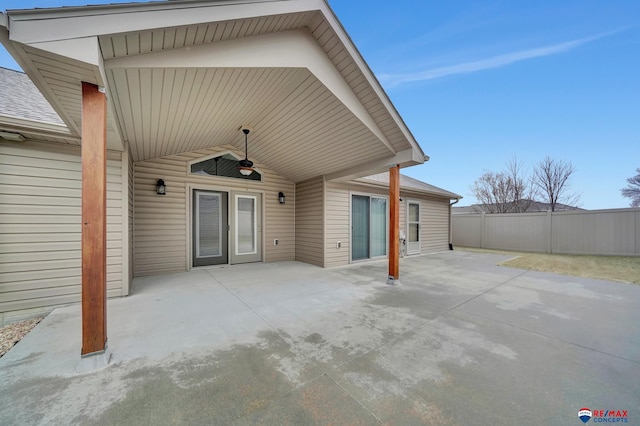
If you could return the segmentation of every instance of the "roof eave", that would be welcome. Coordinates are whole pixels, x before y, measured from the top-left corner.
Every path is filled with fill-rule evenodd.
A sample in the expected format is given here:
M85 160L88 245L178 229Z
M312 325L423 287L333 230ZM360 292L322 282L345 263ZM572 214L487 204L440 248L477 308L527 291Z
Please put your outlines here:
M457 194L451 193L445 194L433 191L430 191L417 188L400 185L400 190L407 192L427 195L435 197L449 199L449 200L456 199L462 199L463 197ZM364 185L377 187L388 188L388 183L369 180L365 177L352 180L351 182Z
M90 5L53 7L22 9L8 9L6 14L11 15L12 19L20 20L20 16L30 19L64 18L91 15L111 14L120 10L124 12L141 11L149 11L179 9L184 9L198 7L205 3L219 3L219 5L231 4L235 1L223 0L182 0L178 1L156 0L157 1L122 3L117 3ZM282 0L244 0L243 3L254 3L268 1L284 1Z
M327 13L335 23L333 26L336 32L340 31L339 37L343 40L343 43L351 49L351 54L357 62L362 72L363 72L389 112L400 128L412 147L418 151L420 156L425 162L429 160L429 156L426 155L390 99L377 78L359 51L341 23L331 8L327 0L323 0L325 4Z

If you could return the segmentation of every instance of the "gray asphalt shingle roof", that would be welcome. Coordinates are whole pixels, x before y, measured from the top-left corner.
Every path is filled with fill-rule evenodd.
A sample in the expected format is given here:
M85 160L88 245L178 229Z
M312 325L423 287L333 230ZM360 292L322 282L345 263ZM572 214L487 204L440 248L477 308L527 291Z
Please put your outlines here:
M406 189L408 190L413 189L424 192L453 199L462 198L462 196L443 189L419 180L410 177L402 174L400 176L400 185L401 189ZM359 179L361 181L368 181L366 180L389 185L389 173L387 172L364 177Z
M0 67L0 116L4 116L53 124L64 125L64 123L55 111L26 74L21 72Z

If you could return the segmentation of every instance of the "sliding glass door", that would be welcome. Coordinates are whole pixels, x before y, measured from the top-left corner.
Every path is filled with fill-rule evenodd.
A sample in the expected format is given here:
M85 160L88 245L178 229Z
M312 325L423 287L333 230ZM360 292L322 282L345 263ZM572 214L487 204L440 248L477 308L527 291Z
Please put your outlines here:
M352 209L351 220L352 228L351 249L351 260L357 260L369 259L373 257L386 256L387 252L387 202L385 198L369 196L353 195L351 202Z
M352 239L351 243L352 249L352 260L358 260L370 258L370 198L366 196L360 196L354 195L352 198Z

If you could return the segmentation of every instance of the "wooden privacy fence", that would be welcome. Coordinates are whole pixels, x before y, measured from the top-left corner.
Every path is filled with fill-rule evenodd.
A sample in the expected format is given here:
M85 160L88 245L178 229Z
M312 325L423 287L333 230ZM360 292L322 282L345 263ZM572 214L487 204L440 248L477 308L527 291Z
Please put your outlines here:
M528 213L492 214L452 214L453 244L458 246L515 251L567 254L640 256L640 209L621 209Z

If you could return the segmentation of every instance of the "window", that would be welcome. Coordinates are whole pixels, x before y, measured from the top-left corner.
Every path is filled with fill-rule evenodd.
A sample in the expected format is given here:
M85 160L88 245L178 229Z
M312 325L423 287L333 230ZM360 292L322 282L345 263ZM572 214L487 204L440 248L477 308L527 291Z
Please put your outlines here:
M352 256L352 260L359 260L382 256L386 256L387 252L387 201L385 198L370 196L352 195L352 236L351 240Z
M262 181L262 175L254 169L254 172L247 176L241 174L238 169L238 160L240 160L230 153L226 153L215 157L209 158L205 160L191 164L190 169L191 174L207 176L217 176L258 181Z

